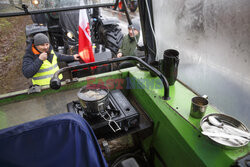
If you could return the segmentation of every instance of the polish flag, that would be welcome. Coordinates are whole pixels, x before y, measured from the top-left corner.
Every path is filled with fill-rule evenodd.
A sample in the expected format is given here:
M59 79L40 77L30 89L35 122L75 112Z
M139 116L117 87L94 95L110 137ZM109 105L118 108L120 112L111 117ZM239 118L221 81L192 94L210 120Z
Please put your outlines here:
M87 13L86 9L81 9L79 12L79 46L78 50L80 58L86 63L93 62L95 62L95 60L92 48L90 33L89 23L87 15Z

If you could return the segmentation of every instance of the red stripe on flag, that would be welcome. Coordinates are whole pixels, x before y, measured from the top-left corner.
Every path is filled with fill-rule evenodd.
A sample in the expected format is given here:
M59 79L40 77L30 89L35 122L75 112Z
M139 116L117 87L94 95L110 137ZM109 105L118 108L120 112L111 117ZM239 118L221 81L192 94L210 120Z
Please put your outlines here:
M79 47L78 52L80 57L85 63L94 62L95 62L94 54L93 52L92 45L90 39L90 32L88 18L86 12L86 10L80 10L79 13ZM97 67L92 67L92 69L96 68Z
M82 59L85 63L94 62L95 60L92 48L92 44L89 41L81 27L79 25L79 54Z

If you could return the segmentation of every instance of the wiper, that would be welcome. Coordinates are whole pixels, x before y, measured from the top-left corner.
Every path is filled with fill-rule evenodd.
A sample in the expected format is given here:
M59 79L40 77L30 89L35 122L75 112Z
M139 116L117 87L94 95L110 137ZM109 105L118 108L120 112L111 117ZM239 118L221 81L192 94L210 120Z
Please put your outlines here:
M3 17L19 16L24 15L38 14L42 13L57 12L66 11L75 10L84 9L100 7L105 7L114 5L114 3L102 3L98 4L99 3L95 4L91 4L74 6L53 8L42 8L37 10L33 10L31 7L29 11L28 8L29 6L22 4L22 6L17 6L14 4L10 4L14 7L20 10L22 11L15 12L0 12L0 18Z

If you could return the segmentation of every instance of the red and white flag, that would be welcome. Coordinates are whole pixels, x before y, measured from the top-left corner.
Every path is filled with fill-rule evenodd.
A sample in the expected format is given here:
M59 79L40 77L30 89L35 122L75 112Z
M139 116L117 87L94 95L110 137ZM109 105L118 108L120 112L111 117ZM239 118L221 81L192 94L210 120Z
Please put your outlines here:
M92 46L90 34L90 30L89 23L86 11L86 9L81 9L79 12L79 47L78 52L80 57L85 63L94 62L95 60L92 48Z

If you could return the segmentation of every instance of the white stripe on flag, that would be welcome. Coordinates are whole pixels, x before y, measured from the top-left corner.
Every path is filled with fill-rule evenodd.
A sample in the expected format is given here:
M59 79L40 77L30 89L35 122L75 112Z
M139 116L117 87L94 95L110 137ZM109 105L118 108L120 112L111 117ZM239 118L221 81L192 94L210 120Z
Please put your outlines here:
M88 40L91 42L91 38L89 33L87 32L88 20L87 14L86 11L87 13L86 9L81 9L79 12L79 25L80 27L83 31Z

